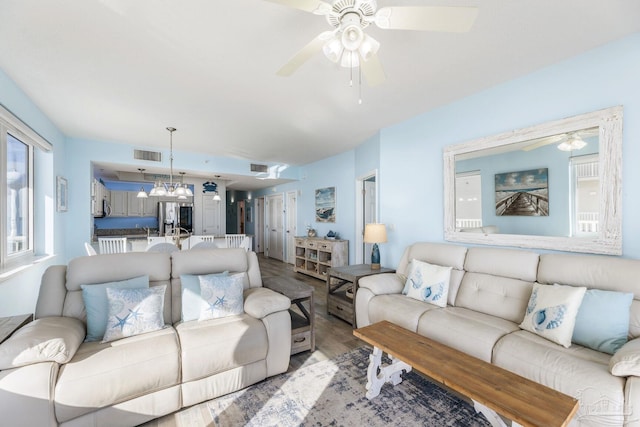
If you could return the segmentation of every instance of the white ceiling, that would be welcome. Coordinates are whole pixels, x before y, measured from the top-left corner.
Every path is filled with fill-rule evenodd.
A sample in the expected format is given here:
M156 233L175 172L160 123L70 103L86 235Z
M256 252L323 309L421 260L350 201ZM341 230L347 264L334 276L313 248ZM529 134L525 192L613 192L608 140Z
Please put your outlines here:
M362 83L362 104L358 105L358 87L348 87L349 71L336 66L319 53L289 77L278 77L275 72L315 36L330 28L325 18L262 0L55 0L0 0L0 66L66 136L167 149L167 125L178 128L173 140L176 149L251 160L299 165L319 160L353 148L385 127L640 30L640 0L378 0L378 6L440 5L477 6L480 12L471 32L459 34L389 30L369 26L365 31L381 43L378 55L388 77L382 85L371 88Z

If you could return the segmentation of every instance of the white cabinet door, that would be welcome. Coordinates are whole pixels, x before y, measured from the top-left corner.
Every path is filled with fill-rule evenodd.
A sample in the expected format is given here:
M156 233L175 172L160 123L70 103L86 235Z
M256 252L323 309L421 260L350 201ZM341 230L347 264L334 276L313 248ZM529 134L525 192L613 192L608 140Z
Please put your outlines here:
M143 199L142 210L142 216L151 217L156 217L157 215L158 201L158 197L150 197Z
M141 216L142 212L143 199L137 198L137 192L127 191L127 216Z
M111 191L111 216L128 216L128 192L124 191L117 191L113 190L115 191Z

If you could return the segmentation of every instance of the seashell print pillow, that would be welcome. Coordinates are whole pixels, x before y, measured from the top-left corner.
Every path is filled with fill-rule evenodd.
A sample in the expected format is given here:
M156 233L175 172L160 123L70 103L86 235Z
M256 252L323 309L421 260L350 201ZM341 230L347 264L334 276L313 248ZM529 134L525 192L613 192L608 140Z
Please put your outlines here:
M409 273L402 293L409 297L441 307L446 307L448 294L451 271L452 267L445 267L431 264L413 259L409 268Z
M529 301L523 321L519 327L565 347L570 347L577 314L586 291L586 287L575 287L557 284L553 286L535 283Z

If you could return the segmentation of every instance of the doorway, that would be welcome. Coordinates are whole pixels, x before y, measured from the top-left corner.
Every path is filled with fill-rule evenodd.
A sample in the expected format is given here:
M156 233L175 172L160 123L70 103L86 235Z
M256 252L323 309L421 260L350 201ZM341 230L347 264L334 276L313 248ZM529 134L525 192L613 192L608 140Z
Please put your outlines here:
M365 224L378 222L378 201L377 170L374 170L356 179L356 194L358 195L356 199L356 230L358 230L356 234L355 249L355 259L357 264L370 264L371 260L367 254L371 254L372 248L372 244L368 244L363 242L364 230Z
M202 197L202 235L221 235L221 230L220 226L221 220L221 201L214 201L210 195L204 194Z
M284 198L282 194L267 196L266 203L266 222L265 227L266 231L265 236L266 240L265 245L265 256L282 261L284 261L284 217L283 200Z
M294 264L295 260L295 237L297 234L297 191L289 191L286 195L286 249L287 255L286 259L288 264Z
M264 205L265 201L264 197L257 197L255 203L255 249L256 253L264 253L265 219Z

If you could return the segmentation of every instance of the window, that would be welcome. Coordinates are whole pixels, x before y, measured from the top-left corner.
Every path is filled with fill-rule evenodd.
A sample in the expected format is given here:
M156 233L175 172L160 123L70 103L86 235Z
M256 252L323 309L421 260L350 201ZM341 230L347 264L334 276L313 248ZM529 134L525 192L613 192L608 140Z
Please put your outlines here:
M0 209L2 220L0 224L0 268L10 267L23 264L31 260L34 254L34 193L33 189L34 153L35 148L51 149L51 145L4 108L0 107L0 152L2 159L0 166Z
M599 182L598 154L571 158L573 204L572 227L572 236L581 236L596 235L600 232L599 221L599 207L600 203L599 192Z

